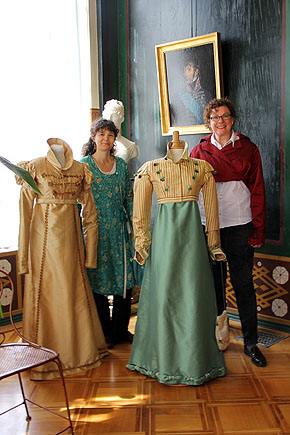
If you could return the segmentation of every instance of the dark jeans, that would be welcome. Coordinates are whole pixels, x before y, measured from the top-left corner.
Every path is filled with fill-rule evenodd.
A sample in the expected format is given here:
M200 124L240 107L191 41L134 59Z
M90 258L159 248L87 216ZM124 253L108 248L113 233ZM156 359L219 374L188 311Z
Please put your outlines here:
M108 298L105 296L97 293L93 293L100 320L105 337L110 337L112 341L116 343L125 339L127 335L128 331L128 327L130 319L131 309L131 299L132 289L127 289L126 299L121 296L117 295L113 296L113 301L112 318L110 318L110 311Z
M257 342L257 317L256 296L254 288L252 272L254 255L254 249L248 243L248 238L251 232L252 224L250 224L229 227L220 229L221 243L221 247L227 257L231 281L235 293L244 339L244 345L255 345ZM225 308L226 263L215 262L212 266L217 301L218 315L220 315Z

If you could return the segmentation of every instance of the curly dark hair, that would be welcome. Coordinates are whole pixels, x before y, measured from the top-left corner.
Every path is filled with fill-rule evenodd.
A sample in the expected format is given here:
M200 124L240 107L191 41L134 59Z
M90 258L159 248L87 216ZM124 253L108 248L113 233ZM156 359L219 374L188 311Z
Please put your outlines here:
M97 133L98 131L102 129L111 131L114 135L114 139L116 139L119 132L119 130L115 125L113 121L102 118L99 119L94 121L91 125L90 131L91 135L91 136L88 142L83 145L82 150L82 156L86 157L85 156L94 154L96 150L96 145L93 139ZM110 152L112 156L114 153L115 147L115 143Z
M203 117L205 125L210 128L210 118L212 110L213 110L219 107L226 106L229 110L233 121L235 121L237 117L236 113L235 108L231 100L226 97L224 98L217 99L217 98L211 100L206 106L204 110Z

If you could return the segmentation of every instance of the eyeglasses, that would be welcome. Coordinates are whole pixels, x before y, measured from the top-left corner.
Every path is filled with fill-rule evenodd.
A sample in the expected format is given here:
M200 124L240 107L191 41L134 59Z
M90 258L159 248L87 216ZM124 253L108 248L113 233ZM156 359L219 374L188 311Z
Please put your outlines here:
M216 115L208 117L214 122L218 122L220 118L224 121L226 121L230 119L231 118L231 114L223 114L225 115L218 116Z

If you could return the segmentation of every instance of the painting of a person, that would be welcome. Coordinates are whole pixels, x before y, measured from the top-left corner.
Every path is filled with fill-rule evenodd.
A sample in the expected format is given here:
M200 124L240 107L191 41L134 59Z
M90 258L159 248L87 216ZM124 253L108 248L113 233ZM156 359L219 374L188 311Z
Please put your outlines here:
M205 89L201 88L201 82L199 68L195 61L188 61L184 67L184 75L185 85L184 90L181 94L181 99L186 109L190 111L191 118L194 124L203 124L203 115L204 109L206 105L210 98L210 93Z
M213 66L213 57L210 45L209 48L205 47L197 47L181 50L180 53L175 53L175 57L170 53L167 54L168 89L171 122L171 126L204 125L203 114L206 105L215 95L215 82ZM178 75L180 79L176 80ZM173 66L173 58L175 63Z

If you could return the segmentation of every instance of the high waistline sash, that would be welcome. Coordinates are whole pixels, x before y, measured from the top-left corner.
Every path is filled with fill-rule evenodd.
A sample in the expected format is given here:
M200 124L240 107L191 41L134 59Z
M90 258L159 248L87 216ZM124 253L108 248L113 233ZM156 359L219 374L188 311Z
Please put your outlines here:
M38 198L36 202L36 204L76 204L77 202L76 200L72 199L54 199Z

